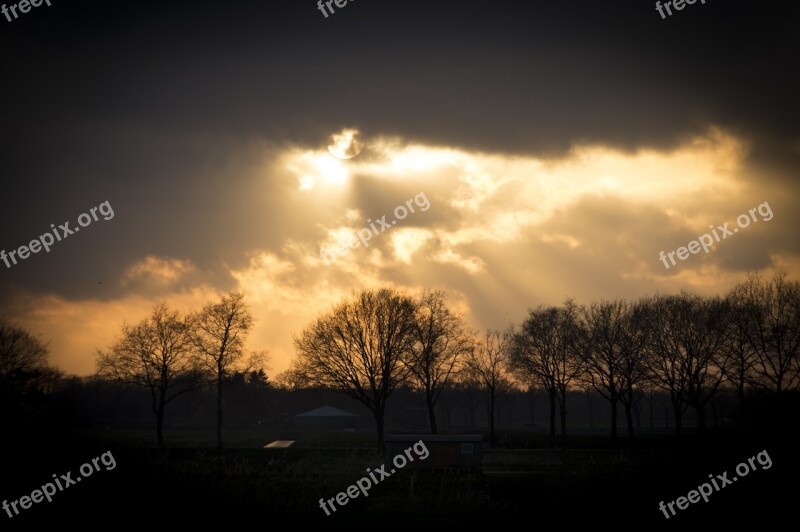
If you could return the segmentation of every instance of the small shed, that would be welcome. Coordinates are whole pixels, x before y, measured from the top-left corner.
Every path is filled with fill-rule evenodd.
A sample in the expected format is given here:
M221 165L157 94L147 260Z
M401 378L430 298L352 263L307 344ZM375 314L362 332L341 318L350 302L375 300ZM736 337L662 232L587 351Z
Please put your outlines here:
M356 427L359 417L358 415L347 412L327 405L316 409L293 416L292 421L293 426L300 428L315 430L341 430Z
M264 448L269 449L287 449L291 447L295 442L295 440L277 440L265 445Z
M404 434L402 435L389 435L386 440L386 463L389 464L392 459L399 454L404 454L407 449L413 448L414 444L422 441L430 453L426 459L420 459L417 452L409 451L414 460L409 462L404 468L457 468L480 469L482 460L483 435L452 435Z

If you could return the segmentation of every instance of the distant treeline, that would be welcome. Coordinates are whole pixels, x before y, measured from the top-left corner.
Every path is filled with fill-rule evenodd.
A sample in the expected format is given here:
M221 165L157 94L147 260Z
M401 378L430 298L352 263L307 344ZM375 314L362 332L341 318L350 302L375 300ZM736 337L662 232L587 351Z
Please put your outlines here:
M610 403L612 437L616 438L618 404L624 407L630 440L634 438L634 410L640 394L660 390L668 395L677 435L681 433L683 416L690 407L695 411L700 431L706 427L706 412L724 386L736 393L743 414L748 393L757 390L781 394L797 388L800 377L800 283L787 280L785 273L777 271L767 280L754 273L723 296L705 297L685 292L675 295L658 295L631 302L618 300L579 305L569 299L562 306L541 306L531 309L525 321L504 331L487 331L482 335L465 327L461 318L448 310L443 292L425 292L419 300L394 290L365 291L346 300L304 330L295 342L299 355L288 376L281 377L296 386L312 384L339 390L362 402L376 418L378 445L382 446L384 414L388 398L396 387L407 383L425 394L431 433L437 430L434 407L447 387L459 382L482 389L489 399L490 439L494 442L495 401L499 393L517 386L542 390L549 399L551 444L555 445L557 408L563 441L567 432L567 393L592 388Z
M60 396L65 409L69 394L117 398L74 408L70 419L135 419L146 407L156 419L158 445L164 446L162 430L167 403L180 404L181 414L207 418L212 410L216 418L217 445L222 447L222 405L235 420L269 418L273 423L297 411L298 400L333 390L358 400L375 421L379 448L383 445L389 397L402 395L403 408L390 408L393 429L401 419L413 426L423 416L431 433L439 432L439 415L447 428L476 425L475 412L484 412L491 443L495 442L496 416L508 427L525 416L512 415L510 406L532 402L530 424L534 424L536 396L546 399L551 446L555 444L558 417L563 441L567 434L567 413L582 403L590 425L594 425L594 401L601 397L607 403L606 415L613 439L617 437L618 407L622 407L631 442L645 410L652 426L671 415L673 429L680 435L687 410L692 409L697 428L704 430L709 412L717 425L723 405L738 424L747 424L751 416L763 417L800 383L800 285L776 271L769 280L754 274L723 296L706 297L688 293L645 297L633 302L618 300L579 305L570 300L559 306L541 306L531 309L523 322L504 331L473 331L448 307L444 291L426 291L416 298L393 289L369 290L354 294L317 319L294 338L298 356L291 368L270 382L262 366L264 351L246 357L242 345L254 321L242 294L232 293L194 313L184 315L157 305L149 317L134 326L124 326L118 340L98 355L98 375L90 379L65 378L47 366L47 349L39 340L18 327L0 323L0 391L6 418L24 420L46 404L57 410L60 406L49 400ZM130 409L131 416L120 415L120 406ZM216 406L207 405L213 388ZM453 421L457 411L466 421ZM138 400L121 399L123 392ZM415 400L424 406L415 411Z

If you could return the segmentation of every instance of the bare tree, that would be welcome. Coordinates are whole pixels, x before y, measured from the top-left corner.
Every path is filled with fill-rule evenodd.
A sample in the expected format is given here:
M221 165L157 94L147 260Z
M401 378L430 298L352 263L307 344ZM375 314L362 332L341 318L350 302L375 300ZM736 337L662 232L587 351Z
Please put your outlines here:
M490 442L493 447L495 443L495 428L496 402L499 394L510 389L511 385L511 376L508 355L508 336L496 330L487 330L476 347L468 353L465 362L465 376L488 396L488 408L490 431Z
M742 331L748 343L755 353L756 360L754 368L759 378L758 382L764 387L773 389L778 393L796 387L800 379L800 283L787 280L785 272L775 271L771 280L764 280L758 274L750 275L746 281L733 289L731 295L734 300L747 309L747 319Z
M611 411L611 434L613 442L617 440L617 409L621 391L621 386L624 343L626 338L624 321L627 310L626 303L619 301L607 302L603 301L580 309L584 333L580 338L580 353L586 370L580 373L581 379L588 382L598 393L610 403Z
M622 319L622 333L620 339L620 359L618 379L619 398L625 409L629 443L633 447L634 439L633 410L638 407L637 420L641 410L641 401L643 389L647 386L650 375L647 346L648 336L647 320L648 316L645 308L640 305L626 305L626 309Z
M229 293L221 298L220 302L207 304L201 311L191 316L190 321L192 329L191 340L200 357L200 361L213 377L216 384L217 398L217 413L216 444L218 449L222 449L223 405L223 385L226 378L230 376L231 370L241 363L244 356L244 341L252 326L253 320L242 293ZM243 371L248 371L252 368L247 368Z
M121 337L110 348L106 353L98 352L98 374L133 385L145 387L150 390L152 410L156 417L157 440L159 448L164 449L163 430L165 406L181 395L198 387L201 383L196 359L193 355L190 330L186 319L177 312L169 310L165 304L159 304L153 310L150 316L135 326L123 325Z
M419 302L417 316L414 329L416 341L408 354L406 365L411 375L413 384L424 393L431 433L436 435L437 429L435 413L435 406L443 390L447 387L460 359L471 352L474 347L473 340L464 327L461 317L452 313L446 306L446 297L443 291L428 291L423 294Z
M48 351L46 346L37 338L23 329L4 322L0 322L0 381L19 384L28 383L38 374L48 369L47 362Z
M670 394L676 425L676 434L680 435L682 428L681 419L689 405L697 411L699 429L705 428L705 406L715 394L723 379L723 360L721 356L727 325L727 310L724 302L717 298L706 299L684 292L679 295L654 297L646 304L649 329L650 368L657 383Z
M289 391L296 391L307 387L311 384L300 368L295 361L290 367L290 368L278 374L275 378L276 386L281 389Z
M299 354L298 368L311 383L337 390L363 403L375 415L379 452L384 448L384 423L386 403L393 390L407 378L407 370L401 362L407 357L415 342L416 304L410 297L389 289L382 289L378 291L367 290L339 304L329 313L321 317L294 340Z
M641 307L648 316L648 339L647 348L649 352L648 359L653 382L668 392L676 425L676 434L680 435L682 428L682 416L688 408L685 394L689 368L682 351L674 342L673 337L676 328L680 329L680 324L676 323L680 316L679 308L671 309L677 302L673 299L666 296L659 296L640 301Z
M647 377L647 371L645 346L646 328L641 311L626 301L617 300L592 303L587 307L581 307L582 323L580 341L580 352L584 367L580 379L586 381L604 398L609 401L611 408L611 433L613 442L617 440L618 403L622 403L625 409L629 441L633 444L634 434L633 411L636 405L637 391Z
M550 401L550 445L555 446L555 407L557 402L559 407L562 444L566 439L566 400L568 387L576 380L582 370L583 365L579 355L581 331L577 306L569 299L562 307L539 307L530 311L528 317L518 331L514 333L510 351L512 367L521 377L535 380L548 394Z
M61 372L47 365L48 349L39 339L23 329L4 322L0 322L0 407L20 407L17 413L26 412L32 405L30 400L42 393L49 393L61 377ZM7 422L12 412L3 412L5 418Z
M755 350L749 340L749 328L752 315L757 312L747 300L745 291L741 289L741 285L728 292L727 299L730 312L730 324L723 348L727 362L724 366L725 377L735 391L737 398L740 424L744 425L746 418L746 410L747 390L756 384L755 371L755 366L758 360Z

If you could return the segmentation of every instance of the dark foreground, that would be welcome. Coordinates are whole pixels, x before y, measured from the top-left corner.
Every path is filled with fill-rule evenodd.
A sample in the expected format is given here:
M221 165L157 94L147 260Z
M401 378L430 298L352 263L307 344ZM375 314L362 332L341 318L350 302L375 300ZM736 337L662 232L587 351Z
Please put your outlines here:
M383 462L368 446L368 436L323 435L297 442L301 447L278 451L258 448L272 436L250 432L230 435L233 448L218 452L192 446L192 434L177 434L170 442L175 448L161 453L144 442L149 433L113 431L29 435L11 443L4 434L2 499L14 501L69 471L74 480L81 465L109 450L116 464L110 471L102 460L91 476L26 509L10 519L4 510L0 516L5 529L28 529L37 524L71 523L105 527L120 523L158 527L199 524L244 525L250 523L267 528L280 524L312 523L331 528L371 525L392 529L418 525L481 523L486 525L507 524L519 520L533 527L546 525L577 526L607 523L617 526L670 528L704 524L714 526L748 523L767 525L793 520L796 502L797 444L795 436L779 431L726 429L701 436L687 433L679 442L667 435L641 436L634 451L611 448L607 437L572 435L567 450L543 450L543 435L509 434L503 441L508 448L485 452L483 471L401 471L327 517L319 505L319 498L331 498ZM666 519L657 504L675 500L725 472L734 481L698 502ZM746 477L737 477L735 466L767 450L771 468L755 459Z

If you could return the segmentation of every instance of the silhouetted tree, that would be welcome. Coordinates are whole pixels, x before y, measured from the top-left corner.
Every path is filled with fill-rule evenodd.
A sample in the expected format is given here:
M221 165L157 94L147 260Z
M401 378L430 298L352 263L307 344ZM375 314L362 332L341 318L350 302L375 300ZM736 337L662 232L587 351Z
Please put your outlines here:
M183 394L200 386L202 382L198 368L198 362L192 351L191 333L186 319L177 312L169 310L165 304L159 304L153 310L150 316L135 326L123 325L121 336L106 353L98 352L98 373L102 376L150 389L152 410L156 417L157 440L159 448L164 449L163 424L166 405Z
M435 406L442 392L446 387L460 359L471 352L474 347L473 340L464 327L461 317L452 313L447 307L445 293L440 291L428 291L423 294L418 305L417 317L414 328L416 341L407 356L406 363L413 385L424 393L431 433L436 435L437 429L435 413Z
M550 401L550 446L555 445L555 407L558 403L561 421L561 434L562 444L566 439L566 400L568 387L580 374L584 366L579 356L581 331L577 307L572 301L568 301L561 307L539 307L530 311L528 317L518 331L514 333L510 351L512 366L517 373L527 380L535 380L548 394Z
M749 340L749 329L753 313L758 312L751 307L752 303L747 300L745 292L740 285L728 293L727 297L730 314L730 324L723 347L727 361L724 367L725 376L736 394L740 426L745 424L746 418L746 408L747 390L756 384L755 373L755 365L758 360L755 350Z
M611 410L611 435L614 442L617 438L617 409L621 391L622 367L627 337L624 323L628 305L621 301L593 303L580 309L585 334L580 337L580 353L585 368L580 374L581 380L587 381L602 397L609 401Z
M340 391L363 403L375 416L379 451L384 449L384 423L386 403L393 390L407 378L408 371L401 361L409 355L415 341L416 303L410 297L389 289L382 289L377 291L367 290L339 304L329 313L321 317L294 340L299 355L297 369L312 383Z
M264 389L269 388L270 385L268 376L263 368L256 370L252 370L248 373L246 381L248 384L257 388Z
M464 364L464 370L466 378L486 394L488 399L488 413L490 429L490 442L493 447L495 443L495 428L496 402L499 394L511 388L511 378L508 354L508 336L496 330L487 330L475 348L467 354Z
M242 362L244 341L252 326L253 320L242 293L229 293L221 298L219 302L206 305L201 311L191 316L190 321L192 329L191 337L194 348L199 352L201 364L210 371L216 384L217 400L217 413L216 444L218 449L222 449L223 405L223 386L232 369Z
M640 414L642 392L650 377L647 346L648 337L647 316L646 308L640 305L627 305L622 319L621 352L618 379L619 398L625 409L629 443L632 447L634 441L633 409L638 407Z
M721 356L727 325L727 310L724 302L717 298L705 298L683 292L679 295L659 296L650 299L643 308L649 324L648 341L650 369L657 383L670 394L676 425L676 434L680 435L682 427L681 419L689 405L697 411L698 424L702 431L705 426L705 405L714 395L723 379L723 360Z
M739 305L747 310L746 319L741 330L756 357L754 368L760 385L779 393L797 386L800 379L800 283L787 280L785 272L775 271L771 280L764 280L758 274L750 275L746 281L733 289L730 296Z
M47 367L47 358L48 352L46 346L37 338L21 328L2 322L0 326L0 379L13 379L19 375L30 374L43 369Z
M0 322L0 407L14 409L14 416L32 406L31 401L35 403L34 398L52 390L54 384L60 377L60 373L53 368L49 367L47 362L48 352L47 347L37 338L25 330L5 322ZM3 417L7 422L12 412L8 410Z
M280 389L288 391L295 391L309 386L312 384L309 380L303 373L295 360L290 367L290 368L278 374L275 378L275 385Z

